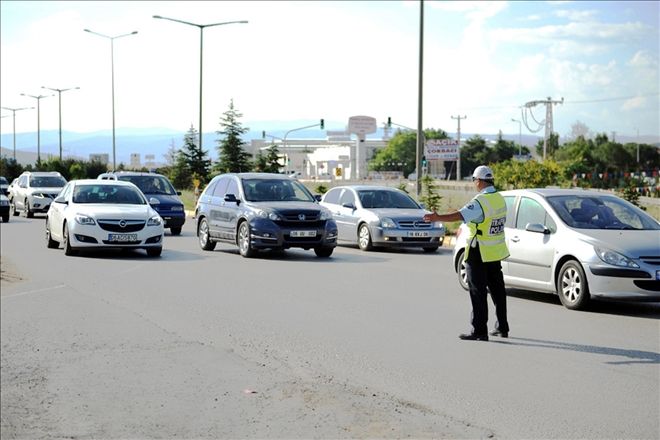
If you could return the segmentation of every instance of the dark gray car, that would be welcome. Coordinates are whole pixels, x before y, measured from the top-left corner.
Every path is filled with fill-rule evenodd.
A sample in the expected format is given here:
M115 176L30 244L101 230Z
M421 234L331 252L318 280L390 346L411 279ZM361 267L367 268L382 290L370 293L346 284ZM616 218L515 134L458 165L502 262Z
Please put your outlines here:
M217 176L209 183L199 198L195 211L197 226L197 234L201 248L205 250L213 250L217 242L225 242L237 245L242 256L247 257L255 256L258 250L265 249L281 250L291 248L313 249L318 257L329 257L333 252L337 242L337 226L330 212L318 204L314 196L299 181L280 174L258 173L230 173Z

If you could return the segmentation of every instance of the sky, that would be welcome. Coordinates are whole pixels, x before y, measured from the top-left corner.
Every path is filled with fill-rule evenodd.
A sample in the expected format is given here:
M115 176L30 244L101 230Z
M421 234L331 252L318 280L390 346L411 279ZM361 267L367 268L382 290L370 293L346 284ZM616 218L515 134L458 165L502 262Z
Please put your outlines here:
M199 125L199 98L200 28L154 17L158 15L199 24L246 20L248 24L231 24L204 28L203 35L203 132L220 130L219 121L231 102L242 115L241 122L257 131L265 120L290 130L301 121L326 120L326 130L343 130L352 115L373 116L380 127L390 117L394 124L417 128L418 118L420 1L266 1L186 1L38 2L0 1L0 100L3 108L36 107L38 100L20 95L52 95L43 86L55 89L81 88L60 93L63 130L80 133L112 128L112 66L114 60L115 127L184 131ZM660 136L660 10L658 1L441 2L424 0L423 67L423 127L455 132L459 115L463 133L544 134L538 123L546 119L546 105L535 101L565 101L553 105L554 132L567 137L578 120L595 133ZM40 100L40 130L58 130L58 93ZM37 110L16 111L16 133L37 131ZM12 112L2 109L1 134L12 133ZM87 29L110 37L139 32L112 40L83 31Z

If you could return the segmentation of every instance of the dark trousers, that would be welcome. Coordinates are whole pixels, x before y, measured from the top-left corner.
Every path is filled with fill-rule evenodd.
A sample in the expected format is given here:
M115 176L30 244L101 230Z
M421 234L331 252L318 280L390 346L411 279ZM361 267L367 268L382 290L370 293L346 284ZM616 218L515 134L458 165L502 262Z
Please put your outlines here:
M508 332L509 328L507 316L506 293L500 261L490 262L483 262L481 256L478 246L475 248L470 249L466 265L466 271L473 311L472 312L472 323L474 334L483 335L487 334L488 307L487 302L487 294L489 289L492 300L495 306L497 319L496 328L503 332Z

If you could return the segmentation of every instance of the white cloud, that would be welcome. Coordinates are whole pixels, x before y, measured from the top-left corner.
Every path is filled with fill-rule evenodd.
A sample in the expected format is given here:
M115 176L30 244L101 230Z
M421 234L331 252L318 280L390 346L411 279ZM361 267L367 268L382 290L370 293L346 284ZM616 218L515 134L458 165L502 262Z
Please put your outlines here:
M647 101L648 100L644 97L636 97L629 99L624 102L621 108L625 111L630 111L640 109L644 107Z
M644 68L647 67L657 67L658 63L657 57L653 57L648 51L644 50L638 50L628 62L628 66Z
M581 11L571 10L559 10L554 12L554 15L561 18L566 18L571 21L582 22L589 20L596 16L598 13L598 11L592 10L585 10Z

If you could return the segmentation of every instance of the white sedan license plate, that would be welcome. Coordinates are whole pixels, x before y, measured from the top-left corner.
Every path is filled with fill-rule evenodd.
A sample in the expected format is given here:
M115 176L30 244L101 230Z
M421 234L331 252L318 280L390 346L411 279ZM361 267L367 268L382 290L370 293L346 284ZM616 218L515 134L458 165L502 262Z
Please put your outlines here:
M120 243L125 242L137 241L137 234L109 234L108 237L108 241L112 242L116 242Z
M408 237L429 237L429 233L425 231L409 231L408 233Z
M290 236L293 237L314 237L318 234L315 230L309 230L307 231L291 231Z

